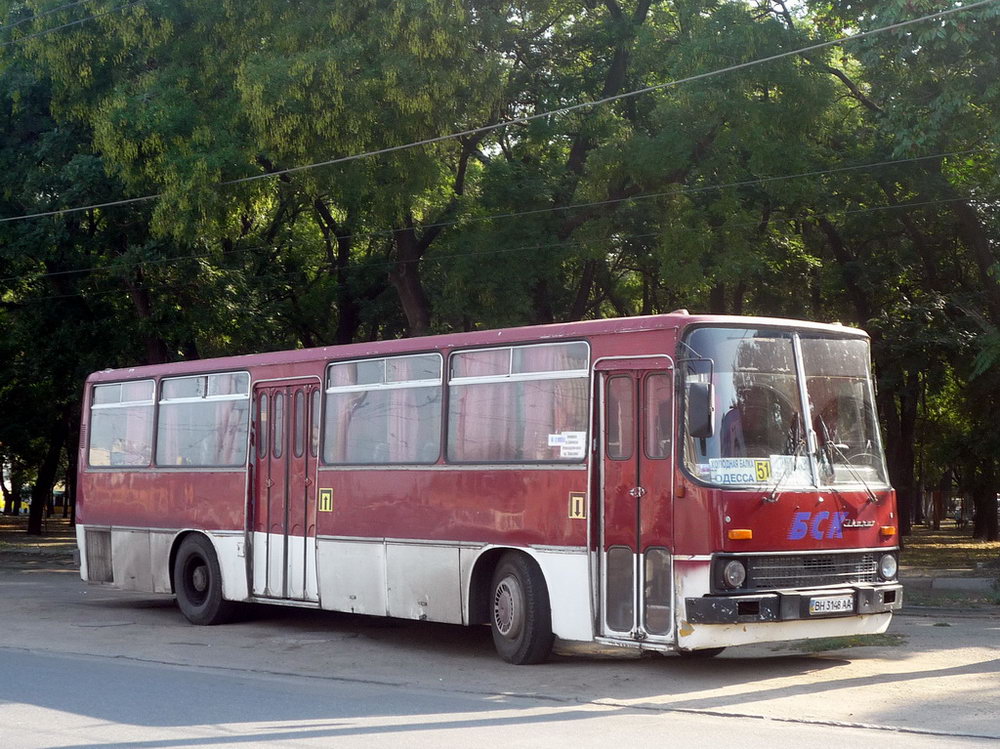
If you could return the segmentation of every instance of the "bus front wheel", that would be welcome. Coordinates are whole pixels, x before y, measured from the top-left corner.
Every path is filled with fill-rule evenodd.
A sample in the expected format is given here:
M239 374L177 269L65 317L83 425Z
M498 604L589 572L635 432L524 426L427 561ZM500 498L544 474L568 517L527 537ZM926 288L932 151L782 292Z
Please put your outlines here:
M223 599L221 570L212 544L205 536L191 534L182 541L174 562L174 583L178 606L183 614L191 623L201 625L212 625L224 623L232 618L234 611L234 603Z
M543 662L551 652L553 639L549 598L545 580L535 561L522 553L508 553L500 561L493 575L491 591L490 621L493 640L498 653L505 661L518 665Z

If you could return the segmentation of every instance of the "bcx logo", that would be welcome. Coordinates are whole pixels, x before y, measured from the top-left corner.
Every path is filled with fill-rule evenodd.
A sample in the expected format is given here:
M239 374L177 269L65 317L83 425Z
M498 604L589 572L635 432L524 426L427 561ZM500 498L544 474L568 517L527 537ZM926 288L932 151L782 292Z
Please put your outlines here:
M828 539L843 538L842 532L843 524L847 517L848 512L836 512L822 511L814 514L810 512L798 512L794 513L787 537L788 540L799 540L805 538L807 534L816 540Z

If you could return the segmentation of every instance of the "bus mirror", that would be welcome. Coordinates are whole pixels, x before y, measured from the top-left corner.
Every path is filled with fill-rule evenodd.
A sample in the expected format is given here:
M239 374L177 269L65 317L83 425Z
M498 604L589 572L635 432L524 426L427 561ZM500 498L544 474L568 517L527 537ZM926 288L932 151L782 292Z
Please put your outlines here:
M687 387L687 411L686 418L688 435L695 438L710 438L714 433L714 384L702 382L690 382Z

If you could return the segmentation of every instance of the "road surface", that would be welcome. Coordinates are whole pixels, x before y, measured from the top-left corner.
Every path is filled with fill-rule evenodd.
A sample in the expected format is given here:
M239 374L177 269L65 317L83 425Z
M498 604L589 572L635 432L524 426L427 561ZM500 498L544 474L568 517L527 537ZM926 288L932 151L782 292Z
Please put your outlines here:
M495 658L488 630L261 606L235 624L209 628L189 626L168 598L84 585L68 565L57 562L0 562L0 733L4 747L136 746L140 747L319 746L466 746L489 743L585 747L714 745L818 747L872 745L894 747L996 746L1000 738L1000 713L995 703L1000 683L1000 617L992 612L925 611L896 617L889 634L866 646L810 651L833 643L757 646L731 649L715 660L697 661L660 655L636 659L560 656L541 666L513 667Z

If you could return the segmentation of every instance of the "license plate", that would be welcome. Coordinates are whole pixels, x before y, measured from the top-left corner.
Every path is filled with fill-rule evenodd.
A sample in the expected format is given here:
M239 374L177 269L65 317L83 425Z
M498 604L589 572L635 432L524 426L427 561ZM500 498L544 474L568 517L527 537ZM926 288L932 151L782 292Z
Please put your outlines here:
M854 598L853 594L846 595L815 597L811 598L809 602L809 611L810 615L819 615L837 613L853 613L854 609Z

